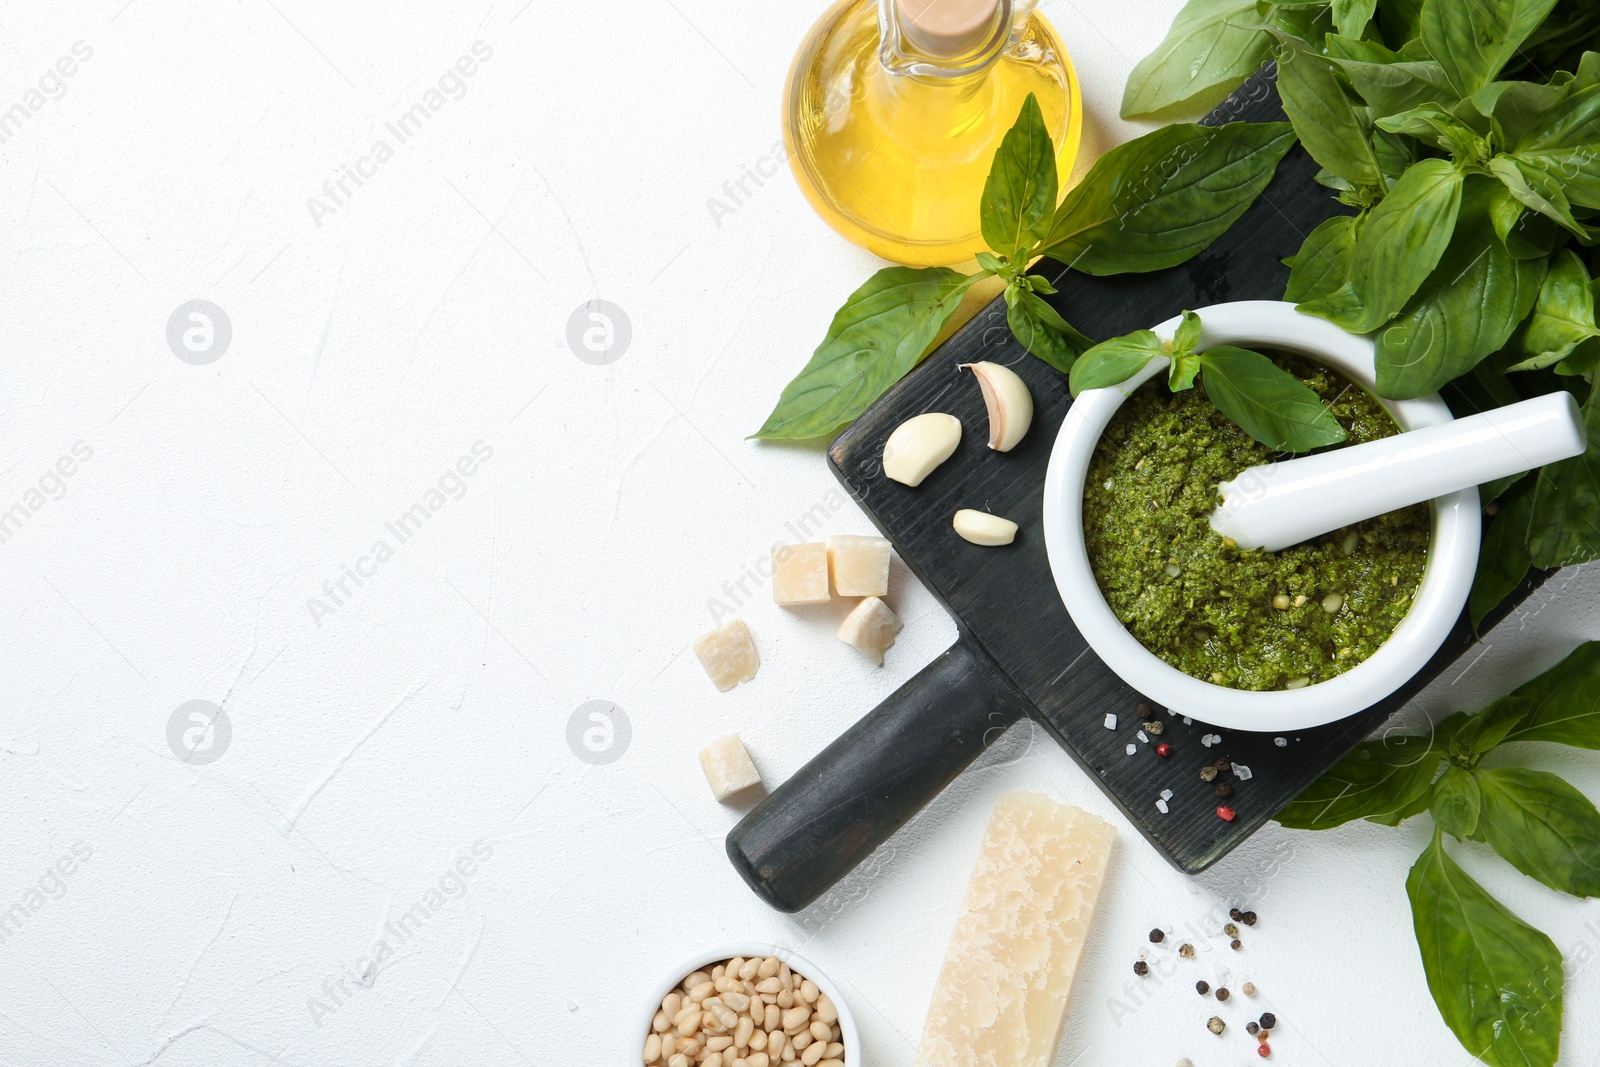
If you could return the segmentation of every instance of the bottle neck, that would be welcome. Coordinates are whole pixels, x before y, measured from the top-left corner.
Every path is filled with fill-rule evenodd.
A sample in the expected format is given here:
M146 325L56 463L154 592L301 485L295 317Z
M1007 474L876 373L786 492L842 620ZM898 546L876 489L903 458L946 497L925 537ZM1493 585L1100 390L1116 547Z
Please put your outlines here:
M889 73L933 82L968 83L978 81L995 63L1012 39L1014 26L1033 7L1036 0L879 0L880 63Z

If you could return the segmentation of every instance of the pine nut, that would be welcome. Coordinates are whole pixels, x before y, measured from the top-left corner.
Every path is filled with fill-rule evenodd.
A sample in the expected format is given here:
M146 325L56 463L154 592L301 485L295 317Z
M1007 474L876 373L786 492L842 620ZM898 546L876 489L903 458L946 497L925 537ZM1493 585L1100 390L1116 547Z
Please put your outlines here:
M660 1058L661 1046L661 1038L659 1034L653 1033L646 1038L643 1054L645 1065L653 1064Z
M808 1031L815 1039L825 1043L831 1038L831 1028L820 1020L813 1020L810 1024Z
M682 987L687 991L700 984L710 981L710 977L704 972L700 971L696 971L685 977Z
M682 1009L684 1001L682 994L675 990L664 997L662 1003L662 1010L669 1019L675 1017Z
M793 1008L795 999L793 991L788 989L784 989L777 994L775 1002L779 1007L788 1010Z
M793 984L792 973L787 964L780 962L780 966L778 975L785 989L792 988Z
M677 1050L678 1036L675 1031L670 1031L662 1035L661 1042L662 1058L670 1058Z
M677 1032L684 1037L689 1037L699 1028L703 1012L691 1007L677 1024Z
M763 994L778 994L783 988L780 980L775 977L769 976L757 984L756 989Z
M692 1059L696 1058L700 1051L700 1046L699 1041L693 1038L689 1038L680 1042L677 1049L678 1052Z
M845 1067L843 1060L836 1058L827 1058L820 1061L814 1067Z
M797 1062L799 1054L792 1046L786 1046L782 1055L782 1062L787 1063Z
M801 1030L790 1037L789 1044L798 1051L803 1051L815 1040L812 1034L807 1030Z
M668 1062L668 1067L690 1067L690 1061L688 1057L680 1053L672 1056Z
M777 996L777 993L764 993L759 995L763 1003L767 1005L775 1004Z
M741 1057L733 1060L732 1067L748 1067L748 1063L747 1059Z
M716 1035L708 1038L705 1044L705 1048L708 1053L715 1052L722 1052L728 1049L733 1043L733 1037L726 1035Z
M710 997L715 991L713 983L708 980L693 987L689 992L689 999L691 1002L698 1003Z
M782 1015L783 1029L787 1032L792 1032L802 1026L810 1019L811 1009L805 1006L790 1006Z
M713 983L722 978L726 970L725 965L718 965L712 968L711 979Z
M780 1057L783 1051L787 1046L787 1038L784 1032L775 1030L768 1033L767 1053L771 1057L776 1058Z
M769 1067L770 1057L764 1052L758 1052L747 1058L748 1067Z
M740 1019L733 1037L733 1043L735 1047L743 1049L749 1046L754 1028L754 1022L746 1015Z
M803 1050L801 1056L801 1062L807 1067L811 1067L821 1059L826 1046L819 1044L814 1044Z
M655 1016L652 1022L652 1031L659 1033L664 1032L672 1025L670 1019L664 1011L658 1011Z
M710 1053L702 1062L701 1067L722 1067L723 1061L723 1056L719 1053Z
M684 1006L676 1015L672 1017L672 1023L675 1027L679 1025L692 1014L697 1014L701 1011L698 1006L691 1003Z
M780 1029L779 1024L781 1017L780 1009L774 1004L766 1004L764 1015L764 1029L771 1031Z
M815 1014L822 1021L831 1024L837 1022L838 1014L836 1009L829 997L824 994L819 997L816 1005Z
M721 996L722 1003L736 1012L743 1012L749 1007L750 998L742 993L729 991Z
M752 1051L760 1051L766 1049L767 1039L767 1034L764 1029L756 1028L753 1033L749 1041L748 1046Z
M738 1013L723 1003L718 1002L712 1012L716 1020L724 1030L736 1026L739 1018Z
M740 969L745 961L743 957L734 957L727 962L725 973L728 977L736 977Z
M844 1049L842 1044L837 1041L831 1041L825 1053L825 1057L832 1058L837 1058L842 1056Z
M820 994L818 987L811 980L803 980L800 985L800 997L806 1004L815 1004Z
M780 962L776 956L769 956L762 961L758 968L757 974L763 979L770 978L777 974L780 966Z
M747 960L740 968L739 973L740 979L747 982L756 977L761 961L754 959Z

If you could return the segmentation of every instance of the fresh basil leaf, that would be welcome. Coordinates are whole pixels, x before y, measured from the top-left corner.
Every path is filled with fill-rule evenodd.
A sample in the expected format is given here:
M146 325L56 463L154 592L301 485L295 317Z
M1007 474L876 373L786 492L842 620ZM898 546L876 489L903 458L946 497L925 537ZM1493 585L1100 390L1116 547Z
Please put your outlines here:
M1532 564L1527 545L1533 507L1533 493L1531 487L1519 490L1503 500L1499 511L1489 522L1480 552L1477 569L1469 599L1469 612L1474 629L1481 632L1482 622L1489 612L1522 583Z
M1384 190L1400 177L1418 159L1415 142L1408 138L1374 127L1372 131L1372 144L1374 155L1386 180Z
M1519 259L1547 259L1557 245L1565 242L1566 236L1553 221L1541 214L1527 211L1525 206L1501 183L1490 191L1487 212L1497 235L1512 256Z
M1487 157L1489 153L1487 141L1477 130L1437 103L1428 102L1398 114L1378 119L1376 124L1380 129L1413 137L1446 151L1463 163Z
M1588 445L1584 454L1540 468L1530 528L1529 548L1534 567L1549 568L1580 564L1600 558L1600 407L1592 390L1583 408Z
M1590 277L1581 260L1568 248L1556 254L1539 290L1538 297L1521 340L1522 347L1530 357L1508 369L1515 371L1549 366L1565 358L1583 341L1600 336L1600 327L1596 323L1595 300Z
M1271 180L1280 160L1294 144L1294 133L1288 123L1238 123L1214 127L1186 124L1168 125L1114 148L1101 157L1057 209L1050 231L1038 252L1092 275L1158 270L1186 261L1227 231Z
M1181 355L1174 355L1169 366L1168 386L1171 392L1181 392L1192 388L1201 367L1200 357L1192 353Z
M985 240L991 248L1019 263L1026 263L1028 253L1047 232L1056 203L1058 188L1054 146L1035 95L1029 93L1012 128L1005 134L993 160L980 202L980 225Z
M1378 741L1365 741L1277 813L1276 820L1287 828L1315 830L1326 829L1358 819L1397 823L1420 799L1423 805L1408 813L1414 814L1423 809L1440 757L1426 737L1402 735Z
M1500 180L1511 195L1525 206L1549 218L1581 239L1587 239L1587 230L1574 219L1570 204L1561 183L1537 164L1511 155L1501 154L1487 161L1490 173Z
M1176 16L1161 44L1136 65L1128 77L1120 111L1123 119L1172 117L1179 114L1198 115L1215 106L1267 59L1270 47L1255 0L1189 0Z
M1031 291L1043 295L1053 295L1058 292L1057 288L1047 279L1039 275L1023 275L1022 280Z
M1474 194L1474 221L1462 220L1437 266L1398 316L1380 328L1376 336L1377 390L1384 397L1406 399L1428 395L1503 347L1527 315L1539 292L1544 260L1517 260L1506 249L1480 206L1488 197Z
M1505 742L1544 741L1588 749L1600 749L1600 642L1591 641L1580 645L1562 661L1494 703L1482 715L1490 712L1513 719L1516 725L1504 738Z
M1199 316L1191 310L1186 309L1181 313L1179 325L1175 328L1172 344L1172 351L1175 356L1193 354L1200 341L1203 327Z
M1448 767L1432 788L1429 810L1438 826L1459 839L1471 836L1477 827L1479 821L1481 798L1479 787L1473 773L1458 766Z
M1561 954L1549 937L1512 915L1450 858L1438 833L1410 871L1406 884L1413 914L1414 929L1430 991L1446 1025L1469 1053L1496 1067L1552 1067L1559 1053L1564 975Z
M1547 103L1543 111L1532 114L1525 133L1512 140L1512 130L1507 129L1508 142L1517 158L1532 162L1557 179L1570 202L1588 209L1600 208L1600 167L1596 164L1600 149L1600 85L1594 85L1575 92L1556 103ZM1548 98L1548 88L1542 95L1533 90L1523 91L1527 95ZM1535 104L1530 102L1527 109L1531 112Z
M1347 433L1315 391L1259 353L1230 346L1217 346L1200 355L1205 393L1215 406L1259 442L1277 451L1302 452L1344 440Z
M1330 218L1318 225L1307 237L1293 260L1284 299L1298 303L1329 296L1348 281L1350 261L1361 221L1358 217L1341 215Z
M1053 307L1031 290L1021 285L1012 284L1006 291L1008 325L1016 339L1033 354L1064 373L1070 372L1079 354L1091 346L1093 342L1067 323Z
M826 435L857 416L920 361L946 322L957 309L966 290L987 273L969 276L948 268L889 267L881 270L854 292L836 314L826 336L800 374L785 387L773 412L753 437L765 439L806 439Z
M1377 0L1332 0L1331 9L1332 18L1339 34L1350 38L1360 38L1365 31L1377 8Z
M1391 47L1398 48L1420 37L1420 18L1423 0L1384 0L1381 12L1377 14L1382 37Z
M1421 12L1421 38L1431 54L1443 67L1449 83L1459 96L1466 96L1493 80L1515 53L1524 40L1536 29L1554 7L1556 0L1427 0Z
M1456 97L1440 64L1430 59L1408 59L1376 42L1352 40L1338 35L1331 35L1325 40L1328 53L1336 60L1356 91L1373 109L1377 116L1394 114L1428 102L1452 102Z
M1557 84L1542 84L1524 81L1494 81L1476 91L1457 105L1455 113L1465 120L1470 113L1495 120L1503 144L1515 148L1535 129L1547 121L1547 117L1569 94L1568 86Z
M1427 159L1412 165L1366 219L1351 257L1350 274L1355 301L1337 294L1300 304L1300 309L1321 316L1355 332L1370 332L1400 312L1438 263L1453 234L1462 196L1463 174L1453 163L1442 159Z
M1123 336L1100 342L1087 349L1071 367L1069 386L1075 398L1090 389L1109 387L1124 382L1142 370L1153 358L1167 358L1169 353L1159 337L1151 330L1138 330Z
M1481 770L1476 776L1481 789L1481 812L1473 836L1489 844L1505 860L1525 874L1558 891L1581 897L1600 896L1600 812L1583 794L1555 774L1515 767Z
M1327 60L1304 49L1284 48L1278 54L1278 88L1283 107L1299 139L1314 160L1325 168L1357 185L1381 186L1384 178L1372 150L1365 109L1348 95L1334 69Z

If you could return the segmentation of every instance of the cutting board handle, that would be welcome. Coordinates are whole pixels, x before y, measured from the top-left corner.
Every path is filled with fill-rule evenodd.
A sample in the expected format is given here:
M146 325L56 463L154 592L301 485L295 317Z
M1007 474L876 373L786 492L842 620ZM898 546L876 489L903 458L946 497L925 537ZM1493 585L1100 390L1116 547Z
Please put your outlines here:
M754 808L730 831L725 845L732 864L757 895L779 911L796 912L813 902L896 832L1027 711L1028 704L984 652L965 636L839 737Z

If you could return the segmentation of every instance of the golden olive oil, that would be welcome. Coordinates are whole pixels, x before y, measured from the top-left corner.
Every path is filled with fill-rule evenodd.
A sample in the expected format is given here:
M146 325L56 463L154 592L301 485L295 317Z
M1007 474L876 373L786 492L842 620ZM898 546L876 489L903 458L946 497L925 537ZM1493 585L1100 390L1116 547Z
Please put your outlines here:
M895 31L896 0L843 0L815 26L796 56L785 98L785 140L793 172L804 194L821 217L846 238L886 259L919 267L964 262L986 247L980 235L979 202L995 151L1030 93L1035 95L1057 148L1057 166L1063 187L1078 151L1082 118L1076 76L1060 40L1042 14L1020 11L990 53L944 62L904 50Z

